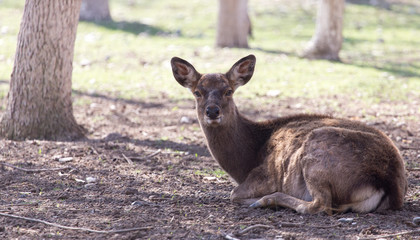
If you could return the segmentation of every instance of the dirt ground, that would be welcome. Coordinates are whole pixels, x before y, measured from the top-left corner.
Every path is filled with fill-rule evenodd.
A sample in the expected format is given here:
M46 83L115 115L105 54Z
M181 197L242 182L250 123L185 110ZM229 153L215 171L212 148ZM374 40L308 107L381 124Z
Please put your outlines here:
M252 209L232 204L229 199L230 192L235 185L226 174L222 172L205 147L203 136L196 120L193 99L174 102L164 96L146 102L126 101L112 98L105 95L76 93L74 98L83 104L74 105L76 120L88 130L88 140L72 142L28 141L17 142L0 140L0 215L0 239L325 239L379 238L383 235L411 232L390 238L399 239L420 239L420 225L413 225L413 217L420 217L420 174L419 167L420 151L419 102L382 102L368 106L355 100L333 98L314 101L299 99L282 100L262 95L259 104L245 99L236 98L239 109L250 118L261 120L294 113L311 112L323 113L359 120L385 131L399 147L406 163L409 185L404 207L401 211L388 211L379 213L363 214L348 213L329 216L323 213L315 215L302 215L288 209ZM78 229L66 229L35 220L40 220ZM3 214L15 215L31 219L14 218ZM92 232L85 229L114 232ZM43 171L28 172L37 168Z

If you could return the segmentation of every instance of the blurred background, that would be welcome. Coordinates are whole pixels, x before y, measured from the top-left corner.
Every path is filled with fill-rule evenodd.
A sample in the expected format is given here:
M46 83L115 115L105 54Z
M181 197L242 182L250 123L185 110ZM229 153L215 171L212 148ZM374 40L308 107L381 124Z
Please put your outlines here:
M417 101L420 91L420 18L420 2L416 0L350 0L345 3L342 32L343 40L339 54L341 61L309 60L300 56L315 32L316 24L317 0L249 0L247 9L252 28L252 35L248 39L248 48L226 48L216 47L218 8L218 1L200 0L110 0L108 21L80 21L78 26L73 67L73 90L103 94L126 99L158 99L163 97L175 100L190 98L189 92L177 85L172 76L169 61L175 55L190 61L200 72L226 72L234 62L245 55L254 54L257 58L256 72L252 81L238 92L244 98L256 99L261 96L279 98L296 97L318 99L345 96L347 100L360 100L368 103L392 100ZM7 96L9 76L12 71L17 37L24 6L24 0L0 0L0 98Z
M33 9L25 12L27 30L36 29L34 41L27 37L18 47L27 50L16 53L17 41L25 4L25 0L0 0L0 141L0 203L4 211L73 226L112 230L142 226L147 228L138 232L105 236L114 239L222 239L255 223L269 225L239 238L244 239L357 239L365 237L412 239L408 233L418 234L420 183L420 0L414 0L116 0L82 0L81 17L77 30L72 67L72 85L68 84L70 77L51 73L70 73L68 42L72 42L75 28L59 29L61 21L66 25L77 20L76 8L81 1L39 0L26 0ZM196 115L192 93L175 82L169 62L174 55L191 62L200 73L225 72L239 59L252 53L258 58L253 79L235 92L235 102L242 113L253 121L300 113L318 113L358 120L383 131L392 139L401 152L407 171L409 186L403 211L375 214L346 213L351 222L340 222L344 215L300 215L286 209L258 209L242 208L230 203L229 198L233 183L208 152ZM88 239L103 236L69 230L12 219L0 218L0 239L46 239L54 238ZM56 13L57 8L62 10L54 22L32 21L30 17L45 19L40 13ZM13 67L17 72L33 74L24 78L14 73L9 103L7 98ZM47 168L48 172L29 174L22 168ZM69 171L57 172L48 168L70 166ZM53 61L52 55L67 54L63 61ZM396 232L404 236L394 235L382 236Z

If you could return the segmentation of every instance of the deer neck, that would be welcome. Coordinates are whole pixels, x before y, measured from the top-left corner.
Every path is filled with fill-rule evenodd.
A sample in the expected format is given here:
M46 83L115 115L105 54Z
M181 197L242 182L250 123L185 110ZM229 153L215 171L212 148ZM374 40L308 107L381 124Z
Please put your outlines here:
M206 137L208 147L212 155L218 162L223 169L239 184L245 180L251 170L261 164L262 160L258 156L258 154L268 138L267 135L260 131L258 123L253 122L243 117L235 108L234 116L229 123L215 127L208 126L200 122L201 127Z

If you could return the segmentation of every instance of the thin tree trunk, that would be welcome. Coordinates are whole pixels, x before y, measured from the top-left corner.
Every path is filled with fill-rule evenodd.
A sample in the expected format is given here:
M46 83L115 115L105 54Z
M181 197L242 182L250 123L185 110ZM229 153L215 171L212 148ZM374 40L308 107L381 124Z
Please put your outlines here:
M314 35L303 53L303 57L314 59L324 59L336 61L340 61L339 55L342 45L342 34L343 14L345 6L345 0L319 0L318 12L317 13L316 30Z
M7 107L0 126L0 136L14 140L35 139L68 140L79 138L83 136L83 128L77 124L73 115L71 92L72 65L75 39L81 0L26 0L24 12L20 28L13 71L11 77Z
M82 3L80 13L80 20L85 21L108 21L112 20L109 7L109 0L82 0Z
M248 34L250 33L251 25L250 20L248 14L248 0L219 0L219 10L218 17L217 34L216 45L219 47L233 47L248 48Z

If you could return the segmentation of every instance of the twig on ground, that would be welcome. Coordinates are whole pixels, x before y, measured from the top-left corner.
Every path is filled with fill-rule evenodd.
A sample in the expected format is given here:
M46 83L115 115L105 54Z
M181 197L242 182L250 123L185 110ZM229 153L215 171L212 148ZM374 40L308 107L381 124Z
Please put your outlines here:
M149 197L149 200L154 201L161 201L170 200L174 198L172 197L168 197L162 196L158 197L160 196L153 196L153 195Z
M177 151L166 150L162 151L159 153L167 155L174 154L183 155L187 155L190 153L183 151Z
M331 225L303 225L311 228L329 228L338 227L342 225L339 223Z
M366 237L359 237L356 239L360 240L363 240L378 239L393 237L403 235L418 233L420 233L420 229L416 229L416 230L400 232L400 233L391 234L383 235L378 235Z
M234 237L230 234L228 234L222 231L220 231L220 232L222 236L223 237L228 240L241 240L239 239Z
M55 168L43 169L45 168L37 169L30 169L18 167L11 164L6 163L4 162L0 162L0 164L4 165L5 166L13 168L21 171L28 172L36 172L53 171L58 171L70 169L73 167L67 167Z
M45 224L47 225L56 227L69 230L85 231L95 233L101 233L105 234L116 233L120 233L133 231L146 230L152 229L152 227L148 227L130 228L126 229L108 230L95 230L86 228L72 227L62 225L53 223L38 219L31 218L20 216L9 214L4 213L0 213L0 216L2 216L20 219L36 222Z
M406 168L407 171L420 171L420 168Z
M99 155L99 154L95 147L91 146L90 147L90 148L93 152L94 154Z
M130 158L127 157L122 153L123 158L129 163L127 164L133 165L133 163Z
M393 117L402 117L409 116L413 115L411 113L395 114L377 113L379 114L376 114L380 116Z
M24 203L10 204L0 205L0 207L8 207L23 206L37 206L40 204L37 202L33 203Z
M303 223L298 223L284 222L280 222L279 226L282 227L300 227L304 225Z
M407 146L400 145L400 148L404 150L420 150L420 148L419 147L415 147Z
M157 155L161 152L161 149L158 149L158 150L150 154L143 157L127 157L131 160L135 160L139 161L147 159Z
M337 227L341 225L340 223L332 225L309 225L302 223L297 223L283 222L278 226L283 227L301 227L318 228L328 228Z
M257 225L253 225L246 228L234 234L236 236L240 236L252 230L259 228L272 228L274 227L269 225L255 224Z
M227 233L224 237L225 239L230 240L241 240L239 239L234 237L228 234Z

